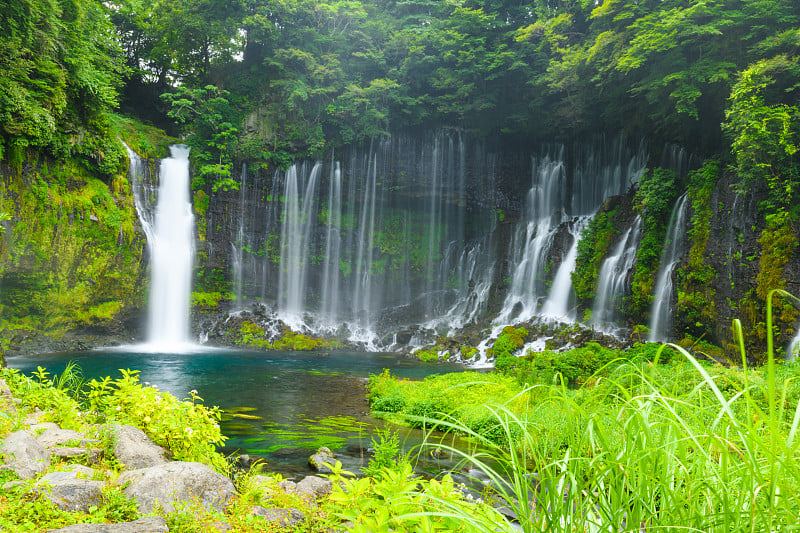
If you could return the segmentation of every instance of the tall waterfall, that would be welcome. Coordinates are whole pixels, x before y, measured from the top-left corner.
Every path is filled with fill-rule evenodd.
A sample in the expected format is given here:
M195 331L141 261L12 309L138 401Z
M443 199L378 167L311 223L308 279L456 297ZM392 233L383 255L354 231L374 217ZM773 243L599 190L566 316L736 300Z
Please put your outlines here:
M676 202L671 214L666 237L662 251L659 270L657 275L653 303L651 309L650 334L648 340L652 342L661 342L666 340L669 331L671 311L670 307L673 294L672 275L674 269L680 260L683 250L687 201L687 195L683 194Z
M338 159L295 164L267 179L256 170L243 171L241 182L249 184L248 194L229 195L211 212L231 222L208 224L209 242L231 242L229 263L234 290L245 301L252 298L275 303L280 317L294 328L341 335L371 345L385 332L413 325L439 330L457 328L476 318L486 306L494 273L495 185L495 159L478 141L466 140L461 132L446 130L422 139L401 136L374 140L368 149L353 148L340 154Z
M625 231L611 255L603 262L598 277L594 303L592 310L592 325L604 330L613 328L616 312L619 305L619 301L624 295L626 288L626 281L634 264L641 234L642 219L637 216L632 226Z
M637 181L648 157L645 147L601 139L591 145L551 146L534 156L515 151L500 156L488 150L484 143L452 128L417 137L401 135L373 140L368 147L351 147L321 161L297 163L268 177L257 167L243 169L239 193L218 196L208 211L207 242L232 254L228 259L233 290L242 302L258 300L275 307L279 316L296 329L341 336L375 347L389 343L386 333L404 330L408 336L426 330L443 335L485 318L493 304L501 307L498 320L508 323L542 314L573 320L571 279L580 233L588 220L608 196L621 194ZM493 299L504 295L497 284L503 275L510 279L508 296L496 303ZM529 169L530 187L521 188L514 177ZM511 239L509 256L499 256ZM527 190L524 202L520 200L520 189Z
M194 255L193 217L189 195L189 148L181 144L170 147L171 157L161 160L158 176L159 185L156 193L155 187L144 178L146 173L140 159L129 148L135 203L147 238L151 259L151 280L149 300L147 343L152 351L167 352L183 351L191 346L189 331L189 315L192 267Z

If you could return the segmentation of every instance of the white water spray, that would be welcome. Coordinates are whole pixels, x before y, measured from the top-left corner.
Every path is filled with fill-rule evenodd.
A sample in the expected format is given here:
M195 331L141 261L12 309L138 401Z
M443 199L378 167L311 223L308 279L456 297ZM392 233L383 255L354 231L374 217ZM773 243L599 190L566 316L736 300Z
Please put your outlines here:
M152 184L143 182L143 166L138 156L129 149L136 207L146 235L151 258L151 283L149 299L147 342L138 349L163 353L182 352L196 348L190 340L189 321L191 274L194 254L193 217L189 195L189 148L183 145L170 146L171 157L161 160L159 172L159 186L157 192Z

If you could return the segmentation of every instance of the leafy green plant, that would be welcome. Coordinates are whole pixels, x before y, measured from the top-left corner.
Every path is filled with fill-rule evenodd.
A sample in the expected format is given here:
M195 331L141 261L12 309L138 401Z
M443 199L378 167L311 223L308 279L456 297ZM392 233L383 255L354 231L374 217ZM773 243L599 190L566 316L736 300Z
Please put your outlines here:
M112 381L109 377L99 380L93 379L88 384L87 399L91 410L103 414L107 420L134 425L141 428L157 443L172 451L176 459L203 462L220 472L228 472L229 465L225 458L215 450L215 446L223 444L226 439L220 429L221 414L218 407L205 407L196 391L190 391L190 397L180 401L167 392L160 392L154 387L141 384L136 370L121 370L122 377Z

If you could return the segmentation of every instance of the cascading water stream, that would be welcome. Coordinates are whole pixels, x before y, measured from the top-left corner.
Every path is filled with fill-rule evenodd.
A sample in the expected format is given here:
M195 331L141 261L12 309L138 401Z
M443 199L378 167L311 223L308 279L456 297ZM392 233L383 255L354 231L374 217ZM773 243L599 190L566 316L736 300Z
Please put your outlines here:
M285 200L285 220L282 226L279 289L279 310L288 324L301 324L303 314L306 278L306 269L308 262L308 246L314 222L313 214L316 197L316 185L322 166L318 161L313 167L301 200L297 165L293 165L287 172L284 192Z
M325 259L321 291L321 310L326 328L332 329L336 327L339 313L339 274L341 251L341 229L342 217L341 208L342 198L341 169L340 164L337 160L333 166L329 184L327 232L326 236Z
M243 263L244 239L245 239L244 232L245 221L247 220L245 204L247 179L247 166L244 164L242 170L239 187L239 204L238 225L236 241L231 243L232 253L232 271L234 294L236 298L236 304L239 308L243 308L244 304L243 299L243 273L244 267Z
M651 309L650 333L648 338L649 342L661 342L667 339L670 324L671 302L673 289L672 280L673 270L680 260L683 250L683 241L687 201L687 195L683 194L676 202L671 214L669 224L661 258L655 288L653 303Z
M537 314L540 299L546 295L544 279L546 264L546 257L559 224L564 216L563 208L565 204L564 195L566 179L562 148L553 156L548 154L539 161L533 159L532 184L526 199L526 221L524 226L519 226L514 238L513 249L523 251L513 262L516 266L513 276L511 287L507 296L498 322L508 322L513 319L525 321ZM518 316L513 316L518 305L522 307Z
M189 148L183 145L170 146L171 157L162 160L159 169L159 183L156 203L152 204L155 191L152 184L145 183L140 159L129 149L135 203L147 238L151 259L151 282L149 300L147 342L144 349L164 353L181 352L194 349L189 333L189 318L192 264L194 256L194 221L189 194Z
M592 310L592 325L604 331L609 331L613 330L615 315L619 300L623 295L626 288L626 281L634 263L641 234L642 219L637 216L632 227L628 228L622 236L617 246L609 257L603 262L598 277L595 300Z
M582 232L589 224L592 216L582 216L575 221L570 230L573 237L573 242L567 254L561 263L555 276L547 299L541 309L540 316L564 322L571 322L575 320L575 311L569 308L570 299L573 293L572 288L571 274L575 269L578 252L578 246Z

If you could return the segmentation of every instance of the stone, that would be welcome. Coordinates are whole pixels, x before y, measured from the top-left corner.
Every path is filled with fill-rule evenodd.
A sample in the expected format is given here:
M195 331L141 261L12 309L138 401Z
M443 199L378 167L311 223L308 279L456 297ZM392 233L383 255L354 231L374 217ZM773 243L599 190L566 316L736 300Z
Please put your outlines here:
M278 488L289 494L297 492L297 484L290 480L284 480L277 484Z
M54 457L69 459L85 457L88 464L93 464L97 463L102 453L101 449L92 448L88 449L79 447L56 447L48 449Z
M114 455L127 469L132 470L147 468L168 463L169 452L156 444L141 430L135 427L127 425L112 425L107 428L114 434Z
M117 483L123 490L124 494L130 498L136 498L140 512L144 514L152 512L157 502L167 512L175 511L174 502L186 502L195 498L204 506L222 510L235 494L235 488L230 479L214 471L205 464L190 462L171 462L161 465L125 472L119 476Z
M36 484L37 491L45 493L52 503L62 510L70 512L88 512L91 507L100 505L102 496L102 490L105 485L104 482L85 479L78 479L77 472L68 472L54 472L44 475Z
M285 528L289 528L297 526L305 520L304 515L299 511L295 509L269 509L259 506L254 506L251 510L251 514L261 517L268 521Z
M62 446L72 442L77 443L85 438L83 434L73 430L57 429L50 428L38 435L37 439L41 444L47 448L51 448L57 446Z
M317 476L308 476L296 484L296 493L311 495L316 499L329 495L332 490L333 484L331 480Z
M29 431L35 435L39 435L48 430L54 429L59 430L61 429L59 425L55 423L51 422L40 422L29 426Z
M332 470L329 465L335 465L335 457L331 450L326 447L320 447L315 454L309 457L308 462L311 468L321 473L332 473Z
M8 435L0 447L0 454L5 456L3 469L15 471L21 479L31 479L46 471L50 463L50 454L40 442L33 437L28 431L21 430Z
M165 519L160 517L145 517L135 521L115 524L82 524L70 526L64 528L48 530L47 533L165 533L169 532Z
M91 479L94 475L96 471L89 467L82 465L76 464L66 466L66 470L78 474L78 478L83 477L87 479Z

